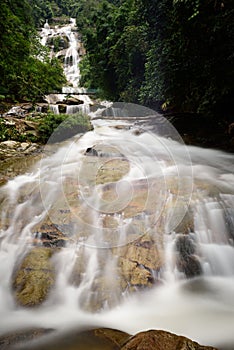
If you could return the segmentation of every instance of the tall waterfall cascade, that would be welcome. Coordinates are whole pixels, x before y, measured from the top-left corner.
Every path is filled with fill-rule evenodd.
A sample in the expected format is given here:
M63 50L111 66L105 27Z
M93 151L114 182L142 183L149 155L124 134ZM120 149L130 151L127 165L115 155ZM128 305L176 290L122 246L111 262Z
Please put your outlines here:
M72 96L72 94L78 95L82 94L80 98L81 100L86 90L79 85L80 78L80 74L79 65L81 58L79 53L83 50L82 46L77 29L75 19L71 17L70 23L62 27L56 26L52 28L49 25L47 20L40 34L41 36L41 43L46 46L50 40L56 38L61 38L65 37L68 42L68 47L62 50L55 53L53 50L53 44L51 50L51 57L60 57L60 56L64 57L63 61L64 73L67 80L67 86L62 87L62 94L58 95L52 95L47 96L47 100L51 106L51 110L56 114L58 114L58 108L53 107L54 102L62 102L67 94ZM89 111L89 106L91 101L89 98L88 102L83 100L84 107L77 104L76 108L68 108L66 114L72 114L76 113L79 111L85 112Z
M170 123L156 112L145 107L132 104L103 102L96 111L92 112L88 109L90 98L82 94L83 104L68 106L68 115L83 109L90 116L94 129L83 135L77 135L61 143L45 146L45 156L29 172L16 177L0 188L1 208L0 241L0 320L0 334L28 327L41 327L61 330L71 327L95 326L116 328L133 334L146 329L162 329L186 336L200 343L219 347L223 350L234 348L233 322L234 313L234 156L225 152L184 145L180 136ZM62 33L68 37L69 45L65 55L64 68L70 86L63 89L65 93L79 92L79 59L74 19L68 26L51 29L47 22L42 31L42 40L45 45L48 37ZM39 271L44 290L49 282L50 289L45 299L35 308L30 308L25 299L28 293L36 294L35 290L40 284L37 277L30 273ZM50 107L56 113L56 101L61 96L54 96ZM23 274L31 276L30 281L18 282ZM36 256L30 268L24 258ZM20 302L16 298L23 289ZM45 263L42 257L50 254Z

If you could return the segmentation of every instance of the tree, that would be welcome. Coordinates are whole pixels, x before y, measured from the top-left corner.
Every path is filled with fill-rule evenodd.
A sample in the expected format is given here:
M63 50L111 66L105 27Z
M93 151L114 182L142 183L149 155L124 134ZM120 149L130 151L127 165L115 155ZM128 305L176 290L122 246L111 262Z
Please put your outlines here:
M16 0L7 1L3 0L0 15L0 40L1 44L0 59L0 72L1 76L0 89L0 94L14 100L27 99L32 99L41 96L50 90L60 89L65 80L62 69L56 60L49 62L47 56L40 55L40 61L38 58L39 52L43 51L37 36L33 23L33 18L30 6L27 0L20 1Z

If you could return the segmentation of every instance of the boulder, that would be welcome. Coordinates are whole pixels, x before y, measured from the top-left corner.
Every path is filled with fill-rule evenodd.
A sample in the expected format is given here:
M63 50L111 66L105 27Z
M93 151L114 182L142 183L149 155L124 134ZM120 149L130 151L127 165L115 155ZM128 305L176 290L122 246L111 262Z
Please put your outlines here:
M33 350L111 350L219 350L210 346L203 346L185 337L176 335L166 331L160 330L151 330L139 333L131 337L130 335L119 330L106 328L96 328L80 331L75 331L75 330L61 334L54 337L53 333L45 338L40 340L40 336L47 333L52 330L32 330L32 336L30 335L30 331L10 335L0 338L0 344L3 344L2 349L9 349L8 344L17 345L17 350L24 350L28 349ZM35 341L37 337L39 341ZM30 341L35 339L33 343ZM4 340L6 346L4 346Z
M20 143L16 141L10 140L6 140L8 141L4 141L0 143L1 147L5 147L11 149L17 149L20 145Z
M176 335L165 331L159 330L151 330L139 333L131 338L120 350L218 350L213 347L207 346L203 346L185 337Z
M183 257L179 256L176 260L176 264L179 271L184 273L187 279L188 278L192 278L201 275L203 271L198 257L195 255L188 255Z
M35 247L24 257L19 267L16 268L15 275L13 279L13 288L16 301L19 305L24 306L37 306L45 301L54 283L55 277L55 272L50 259L53 253L52 249L40 247Z
M119 257L119 261L120 273L121 277L130 288L130 290L136 288L142 288L151 287L155 283L157 283L156 278L157 275L163 265L163 255L156 244L154 240L150 235L146 234L133 242L124 247L120 247L113 250Z
M59 108L59 112L64 114L65 112L66 114L67 105L65 104L58 104Z
M188 235L177 235L175 247L176 247L177 254L176 259L176 264L179 271L184 273L187 278L190 278L198 276L202 274L202 268L199 259L196 255L196 249L194 240Z
M82 101L78 98L74 97L70 97L66 98L66 101L65 101L67 105L76 105L81 104L84 102Z

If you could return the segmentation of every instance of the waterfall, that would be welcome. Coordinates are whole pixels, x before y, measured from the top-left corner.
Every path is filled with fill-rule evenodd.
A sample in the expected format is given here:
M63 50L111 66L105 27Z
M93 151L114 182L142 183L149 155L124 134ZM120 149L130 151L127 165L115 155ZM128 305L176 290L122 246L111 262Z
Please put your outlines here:
M49 108L53 113L58 115L59 113L59 106L54 104L51 104L50 103Z
M48 38L66 36L68 40L69 46L65 53L64 62L64 72L67 80L68 86L63 88L63 93L83 93L85 89L79 87L80 74L79 67L79 62L80 60L78 52L79 47L80 43L78 39L78 36L76 28L76 24L75 19L71 18L70 24L60 27L50 28L50 27L47 21L44 26L41 32L41 44L46 45Z
M77 135L64 142L46 146L44 158L27 173L16 177L0 188L1 208L0 239L0 317L5 322L0 323L0 334L24 328L41 327L57 329L74 328L81 329L85 326L96 326L117 328L132 334L151 328L163 329L192 338L200 343L222 347L233 346L234 290L234 156L225 152L184 145L179 134L165 118L148 108L132 104L103 102L96 112L89 113L89 107L92 102L88 96L82 95L83 104L67 106L67 113L72 114L79 110L89 114L95 129L83 135ZM27 275L33 270L41 272L40 278L33 277L22 296L33 293L38 282L51 284L45 300L34 309L16 302L16 295L23 286L22 281L16 288L12 280L16 277L18 267ZM77 80L79 73L76 69L78 60L73 33L75 23L73 20L69 25L52 31L67 33L70 43L65 60L73 86L66 88L74 92L78 85ZM27 266L24 258L38 251L40 255L30 261L35 267ZM52 96L50 108L57 114L58 108L58 96ZM41 257L48 253L52 255L47 266ZM46 25L43 32L44 38L50 28Z
M61 328L66 324L73 325L85 323L119 328L131 333L150 328L161 328L185 335L200 342L215 345L227 342L234 342L230 321L234 314L233 292L234 288L233 207L234 195L233 156L222 152L194 147L187 147L177 140L173 140L173 127L170 138L141 129L139 133L130 119L135 118L130 109L126 110L128 104L124 104L123 117L117 123L115 110L111 120L109 106L97 111L93 131L55 147L51 155L45 156L32 172L15 178L1 188L2 207L0 265L1 286L0 293L3 301L0 311L5 321L0 328L1 332L17 327L17 315L19 311L15 304L11 290L11 277L22 256L34 247L43 247L43 222L51 222L64 240L63 246L53 256L53 263L56 267L56 278L52 289L45 303L36 311L20 308L21 325L28 325ZM138 259L138 269L151 277L152 287L142 294L134 284L133 270L125 271L128 255L148 249L151 238L155 248L149 258L134 255L128 259ZM150 111L159 130L169 133L170 125L163 125L162 118L154 112ZM125 169L119 179L115 177L119 167ZM85 152L95 145L96 151L91 154ZM110 119L101 119L102 115L109 115ZM110 180L105 182L105 171ZM116 128L121 122L124 128ZM174 139L179 137L174 130ZM150 267L145 269L147 261Z
M67 51L66 50L65 62L64 60L65 69L64 69L67 80L75 88L77 87L79 82L80 76L78 65L79 59L77 48L77 38L76 38L74 33L68 31L66 34L68 38L69 42L69 47Z
M79 105L67 105L66 110L66 114L75 114L79 112L80 110L80 109Z
M80 60L79 54L80 42L78 36L75 18L70 18L70 24L60 27L50 28L47 20L41 32L41 43L45 46L49 38L66 36L68 40L69 47L62 51L65 51L64 62L63 66L65 75L67 82L67 86L62 87L62 94L52 94L45 97L48 103L52 105L58 102L64 102L65 94L73 96L72 94L81 94L78 99L85 103L79 107L67 106L66 114L72 114L76 113L80 111L86 114L90 112L89 104L93 104L89 97L85 95L86 89L79 86L80 76L79 64ZM50 106L53 111L54 108L56 115L58 112L57 107ZM51 58L54 55L53 48L50 54Z
M66 110L66 114L75 114L81 112L83 114L88 115L90 112L90 106L91 105L87 104L82 103L84 104L74 105L67 105Z

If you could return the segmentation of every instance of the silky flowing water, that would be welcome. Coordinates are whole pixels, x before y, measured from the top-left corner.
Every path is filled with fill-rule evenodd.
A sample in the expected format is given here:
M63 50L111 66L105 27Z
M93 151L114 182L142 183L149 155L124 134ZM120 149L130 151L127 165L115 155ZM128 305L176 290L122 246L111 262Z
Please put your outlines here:
M62 143L48 144L45 151L46 156L32 168L31 172L16 177L1 188L0 274L0 334L30 327L39 327L63 330L72 328L81 329L92 326L116 328L132 334L148 329L162 329L186 336L202 344L213 345L223 349L231 349L234 345L233 323L234 319L234 166L234 156L220 151L184 145L179 135L167 120L155 112L141 106L121 103L106 105L90 115L95 129L83 135L78 135ZM17 305L12 288L12 277L21 258L34 246L41 246L40 233L35 228L48 219L68 238L66 246L58 250L52 257L56 270L56 281L46 301L36 308L27 308ZM164 263L155 272L153 287L142 290L119 289L116 283L121 277L117 269L118 255L109 253L131 244L146 234L153 238L157 247L162 253ZM176 265L176 257L187 253L183 251L187 246L201 268L196 276L188 276ZM80 255L84 256L85 265L78 284L70 283L73 269ZM100 277L109 282L107 287L94 288ZM184 236L189 244L181 248L179 242ZM115 226L103 224L109 220L113 221ZM100 307L89 308L94 303ZM105 288L109 291L105 298Z
M17 177L6 184L1 190L3 200L2 207L2 223L1 238L0 265L1 287L1 322L0 329L2 333L28 326L36 326L53 328L80 327L91 325L113 327L132 333L151 328L163 329L187 336L204 344L218 345L230 342L234 344L234 338L232 329L234 316L234 279L233 214L234 193L233 156L219 151L186 146L178 141L142 129L140 134L127 117L126 121L95 119L94 130L55 147L51 155L47 156L29 173ZM119 305L112 307L107 305L97 312L83 311L82 303L89 304L89 294L93 293L92 286L99 271L99 254L104 255L105 262L102 274L108 277L111 285L117 277L113 273L116 262L109 258L108 249L128 244L147 232L158 239L158 231L163 231L163 247L166 260L165 266L160 272L161 285L156 284L151 290L134 293L123 293ZM49 214L52 221L66 234L73 235L73 240L53 257L56 264L57 274L56 283L47 301L39 307L31 310L16 306L11 289L11 280L14 269L22 254L29 250L34 232L33 228ZM202 267L202 275L188 280L176 267L172 260L176 252L176 240L179 233L175 233L175 228L184 220L188 207L193 216L194 230L186 234L195 242L198 257ZM114 159L126 159L129 164L128 172L118 180L110 184L114 187L115 196L106 199L102 197L106 184L98 183L97 179L103 166ZM79 287L69 283L69 279L75 259L82 246L85 250L87 261L85 273ZM141 208L129 209L132 200L138 193L140 182L145 183L147 195ZM111 149L112 153L102 157L86 155L86 150L94 145L102 149ZM108 229L102 225L104 216L111 216L118 220L118 228ZM165 127L161 117L155 114L155 124L165 132ZM110 113L110 108L104 108L101 114ZM179 137L172 127L171 136ZM125 129L114 128L121 123ZM62 213L72 213L69 219ZM166 128L168 134L170 130L169 123ZM68 178L73 188L68 187ZM65 226L69 222L73 224Z

